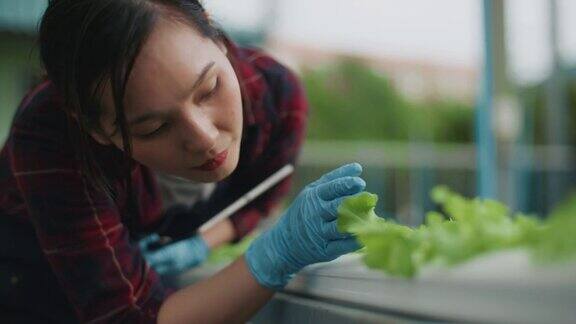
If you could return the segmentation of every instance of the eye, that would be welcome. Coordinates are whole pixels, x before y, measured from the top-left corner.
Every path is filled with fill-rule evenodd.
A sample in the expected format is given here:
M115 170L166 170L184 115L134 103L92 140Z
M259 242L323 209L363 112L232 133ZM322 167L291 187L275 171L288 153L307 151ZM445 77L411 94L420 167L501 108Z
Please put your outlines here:
M213 97L215 93L219 90L220 84L220 79L218 76L214 85L211 90L210 90L204 94L199 98L199 101L202 102L208 100L212 97Z
M150 139L160 134L166 129L168 124L167 123L163 123L160 127L157 128L153 131L146 134L139 135L137 136L143 139Z

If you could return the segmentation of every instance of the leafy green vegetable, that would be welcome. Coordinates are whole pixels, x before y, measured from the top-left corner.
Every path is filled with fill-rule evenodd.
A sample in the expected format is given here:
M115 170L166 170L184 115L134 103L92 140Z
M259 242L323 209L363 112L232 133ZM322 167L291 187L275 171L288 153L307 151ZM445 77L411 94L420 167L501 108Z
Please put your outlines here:
M432 263L448 266L458 264L485 253L497 250L519 247L529 248L533 253L535 260L541 262L556 262L576 257L576 197L559 207L545 222L522 214L512 215L506 206L494 200L468 199L450 191L447 187L437 187L431 193L433 201L441 205L446 215L436 212L428 212L424 225L416 228L400 225L377 216L374 211L377 201L376 195L365 192L347 199L339 206L338 229L342 232L352 233L364 247L361 252L368 267L382 270L393 275L408 277L416 275L422 266Z
M242 239L240 242L233 244L232 243L223 245L211 251L208 257L207 262L211 264L215 264L226 263L231 262L241 256L248 248L252 241L256 238L257 234L251 234Z
M538 231L534 238L533 246L534 250L534 254L536 261L541 263L569 261L576 257L576 193L568 200L555 208L547 220L545 226Z
M345 200L338 208L339 216L337 220L338 229L342 232L347 232L355 234L360 242L365 247L364 252L364 259L368 267L386 269L390 274L412 276L416 270L414 263L412 259L416 246L413 239L413 232L410 228L385 221L377 216L373 211L378 199L377 195L365 192Z
M378 200L378 196L364 191L362 194L347 199L339 206L338 211L339 215L337 222L338 230L342 232L354 232L358 230L362 230L365 226L369 226L364 229L369 230L374 221L379 217L375 214L374 209Z

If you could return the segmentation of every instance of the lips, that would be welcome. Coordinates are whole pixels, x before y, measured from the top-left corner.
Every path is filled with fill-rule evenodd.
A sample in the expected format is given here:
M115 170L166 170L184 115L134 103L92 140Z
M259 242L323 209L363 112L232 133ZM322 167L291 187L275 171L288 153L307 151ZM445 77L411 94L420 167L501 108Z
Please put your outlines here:
M203 164L197 167L196 167L191 168L195 170L208 171L212 171L220 167L226 160L228 152L228 150L225 150Z

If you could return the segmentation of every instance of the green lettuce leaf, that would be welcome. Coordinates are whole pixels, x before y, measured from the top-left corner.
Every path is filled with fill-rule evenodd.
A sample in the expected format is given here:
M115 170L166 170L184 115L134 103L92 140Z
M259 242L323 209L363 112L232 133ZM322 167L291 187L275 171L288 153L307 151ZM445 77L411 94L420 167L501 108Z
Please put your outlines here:
M240 241L236 243L225 244L219 247L212 250L208 256L207 263L212 264L218 264L227 263L231 262L239 257L245 253L252 241L256 238L258 234L254 233L245 237Z
M555 208L547 219L545 226L536 230L533 234L532 243L535 258L538 263L565 262L573 260L576 256L576 194L569 199Z
M378 196L365 192L347 199L339 206L338 229L342 232L351 233L364 248L360 251L363 255L365 264L371 268L382 270L392 275L407 277L414 277L423 266L432 263L447 266L452 266L469 260L482 254L498 250L523 247L532 251L535 261L544 263L564 261L576 258L576 196L560 206L543 222L535 217L520 214L512 215L507 207L501 203L493 200L467 199L442 186L432 190L431 196L434 201L441 206L444 214L437 212L429 212L423 225L416 228L400 225L377 216L374 212Z

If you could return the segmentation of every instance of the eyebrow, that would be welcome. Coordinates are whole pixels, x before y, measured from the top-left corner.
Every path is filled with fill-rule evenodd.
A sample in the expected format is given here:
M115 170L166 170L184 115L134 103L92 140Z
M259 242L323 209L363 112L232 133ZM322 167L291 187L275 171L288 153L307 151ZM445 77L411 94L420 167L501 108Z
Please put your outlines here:
M192 86L190 92L194 92L198 87L203 82L207 75L210 70L214 67L215 63L216 62L212 61L205 66L200 73L198 77ZM151 112L139 116L128 122L129 126L142 123L150 119L157 117L157 113ZM116 120L113 122L113 126L115 126L115 130L110 136L115 135L118 131Z

